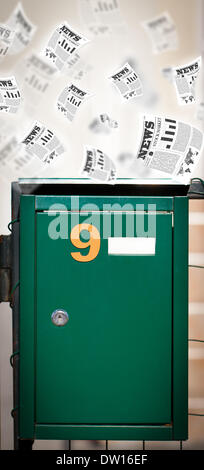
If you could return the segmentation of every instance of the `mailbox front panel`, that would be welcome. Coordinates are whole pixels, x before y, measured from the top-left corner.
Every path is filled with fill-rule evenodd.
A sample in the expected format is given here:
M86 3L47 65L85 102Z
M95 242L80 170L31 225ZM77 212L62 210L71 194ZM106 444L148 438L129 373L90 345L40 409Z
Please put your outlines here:
M89 251L89 247L82 250L73 245L70 239L70 214L66 213L61 214L61 222L65 226L68 221L67 237L55 239L50 237L49 231L50 223L53 219L46 212L36 213L36 258L35 341L35 422L39 424L140 424L169 424L172 420L172 235L172 213L156 213L156 235L155 254L123 254L124 246L115 249L119 253L111 254L110 241L104 239L102 227L109 215L103 212L103 222L98 229L100 236L100 248L96 257L88 262L77 261L70 253L80 252L85 256ZM68 322L63 326L56 326L52 320L52 314L57 309L62 309L68 313ZM122 238L125 237L123 221ZM133 215L136 224L138 215Z

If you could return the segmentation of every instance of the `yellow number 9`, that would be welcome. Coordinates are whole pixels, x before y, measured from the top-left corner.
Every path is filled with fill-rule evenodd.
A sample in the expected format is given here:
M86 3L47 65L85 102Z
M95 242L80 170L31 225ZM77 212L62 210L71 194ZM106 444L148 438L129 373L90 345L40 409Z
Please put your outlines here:
M71 241L74 246L78 248L83 249L89 247L90 247L90 249L87 255L83 255L79 252L71 252L71 255L76 261L81 262L87 262L91 261L96 258L99 252L100 248L100 234L97 228L94 226L90 224L82 223L83 224L76 225L72 230L70 236ZM80 234L82 230L86 230L88 231L90 235L90 239L86 242L81 241L80 238Z

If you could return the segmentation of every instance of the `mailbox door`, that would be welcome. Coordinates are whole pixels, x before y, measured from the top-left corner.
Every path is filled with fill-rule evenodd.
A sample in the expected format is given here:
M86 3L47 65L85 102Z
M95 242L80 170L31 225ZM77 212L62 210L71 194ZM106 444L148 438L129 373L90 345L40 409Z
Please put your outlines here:
M36 399L35 412L36 423L125 424L171 424L172 376L172 217L170 213L156 213L156 245L155 254L109 254L108 249L108 239L104 239L100 227L100 248L96 257L89 262L79 262L70 253L80 252L85 256L89 251L89 247L80 250L70 241L69 219L70 215L66 213L61 214L61 223L63 227L63 238L54 239L50 237L49 225L53 219L46 213L37 213L36 230L36 362L35 395ZM69 321L63 326L57 326L52 322L51 315L57 309L63 309L69 314ZM103 227L108 214L101 214ZM67 237L64 230L68 221ZM137 225L137 216L135 212L134 219ZM121 214L112 214L117 218ZM123 230L122 237L126 237Z

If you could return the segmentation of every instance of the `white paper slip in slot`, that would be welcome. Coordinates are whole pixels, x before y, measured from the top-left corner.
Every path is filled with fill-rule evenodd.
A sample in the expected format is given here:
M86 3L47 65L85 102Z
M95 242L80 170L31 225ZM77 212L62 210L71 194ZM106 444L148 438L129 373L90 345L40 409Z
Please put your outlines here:
M146 237L108 237L108 254L113 255L155 255L156 238Z

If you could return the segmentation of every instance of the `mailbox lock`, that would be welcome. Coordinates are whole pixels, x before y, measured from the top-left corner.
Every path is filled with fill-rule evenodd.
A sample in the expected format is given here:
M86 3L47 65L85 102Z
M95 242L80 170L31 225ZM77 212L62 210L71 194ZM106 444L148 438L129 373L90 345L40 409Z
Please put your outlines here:
M52 313L51 318L51 319L54 325L59 326L63 326L67 323L69 319L69 315L68 314L65 310L61 309L57 309Z

